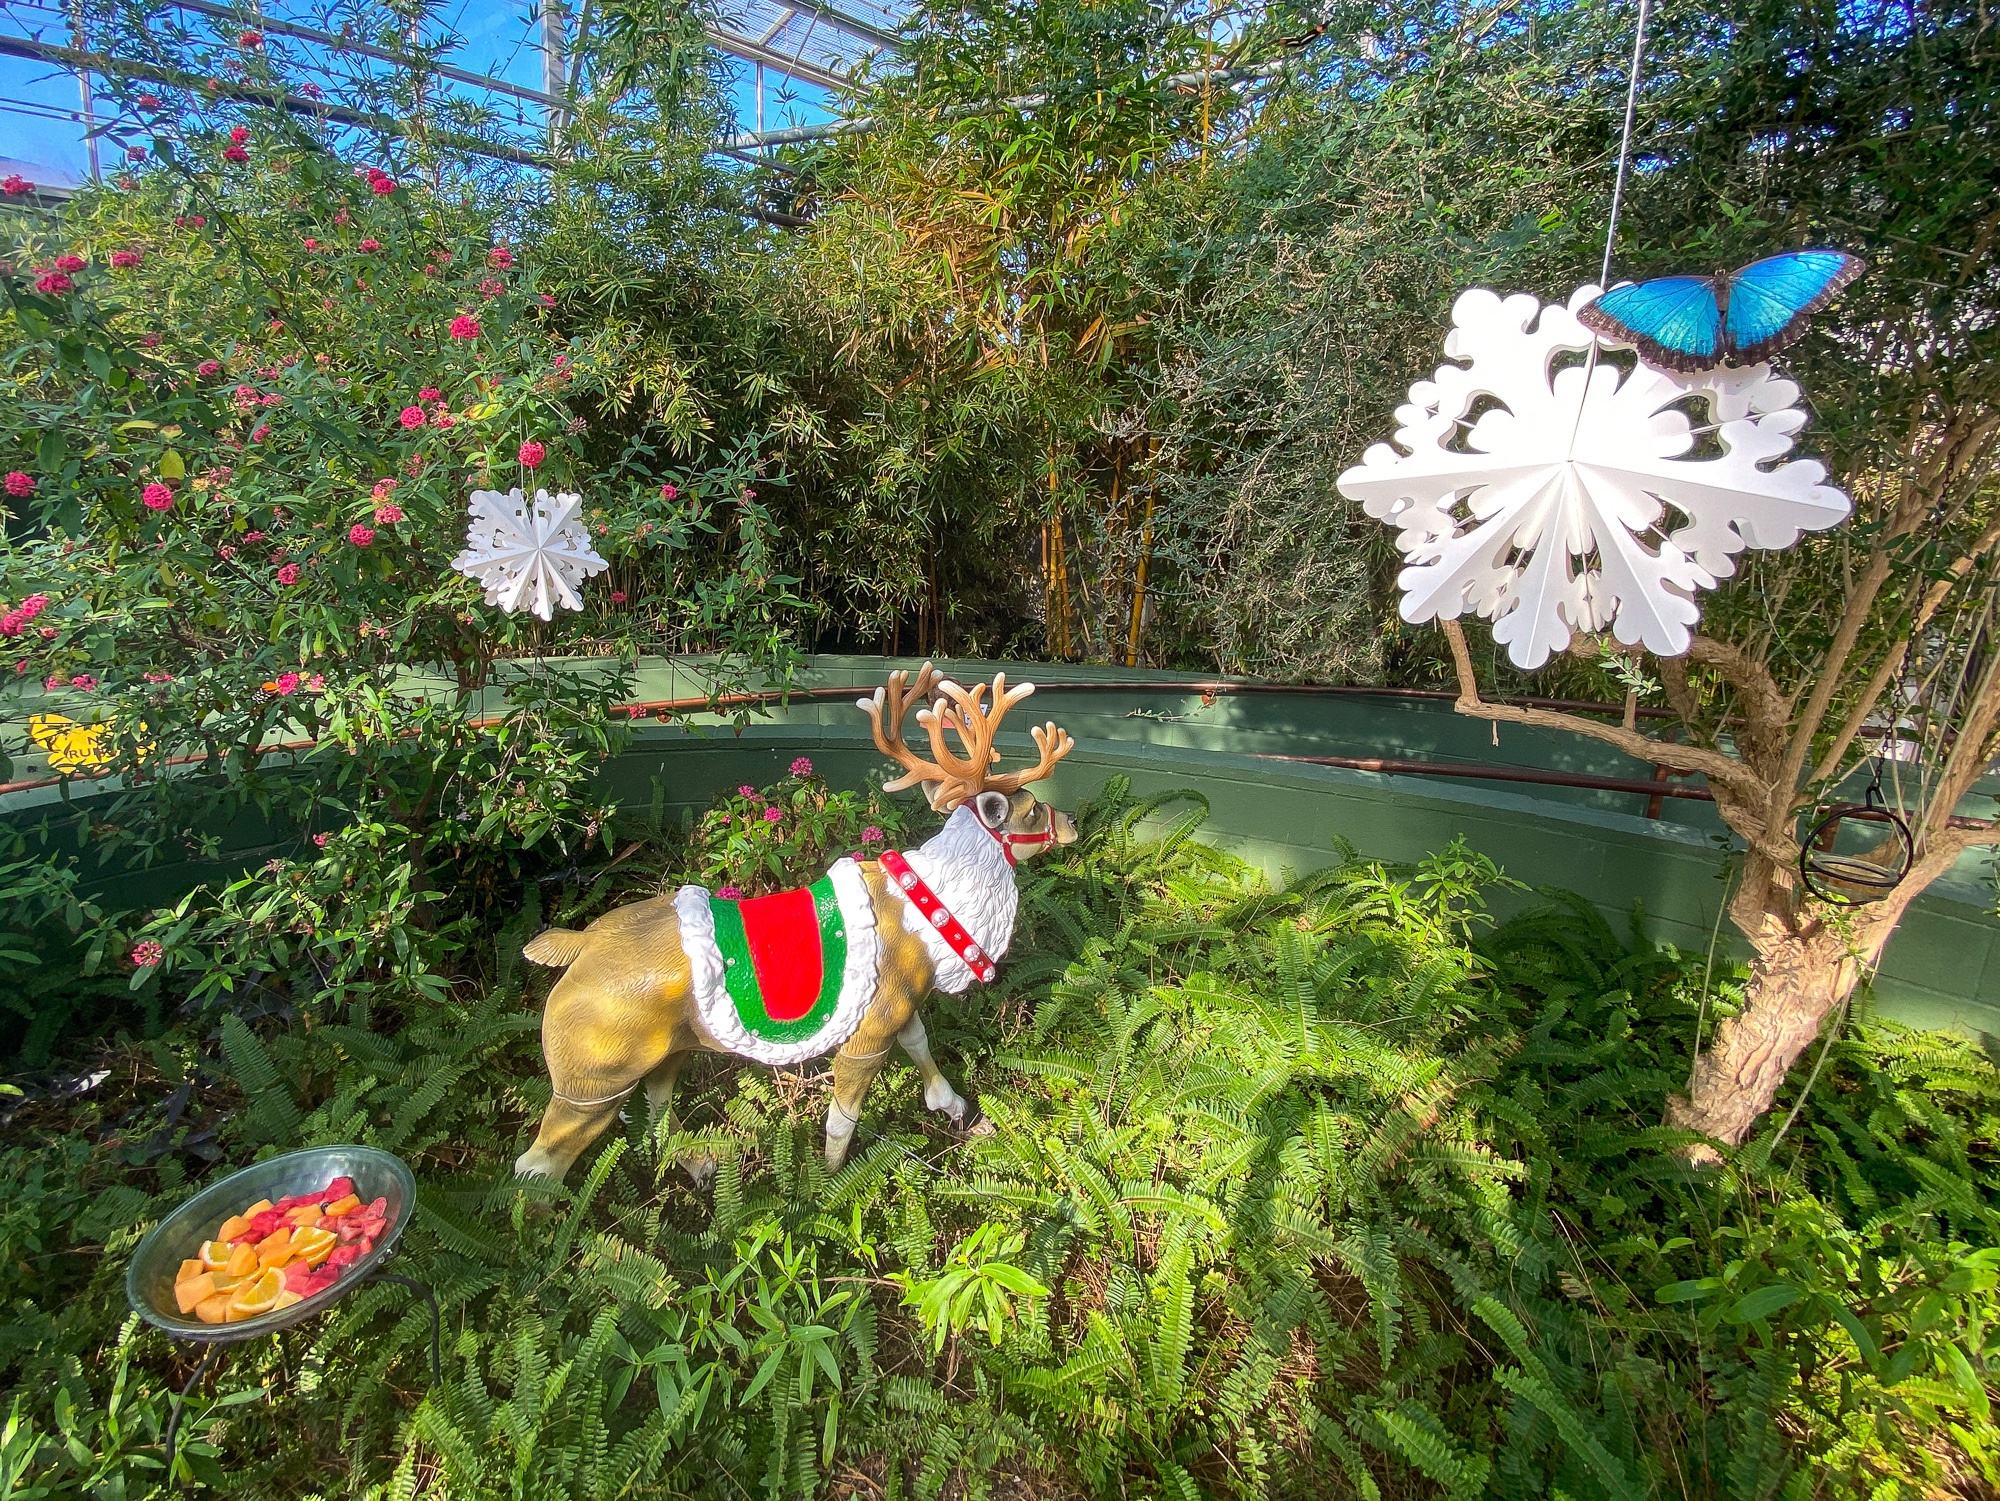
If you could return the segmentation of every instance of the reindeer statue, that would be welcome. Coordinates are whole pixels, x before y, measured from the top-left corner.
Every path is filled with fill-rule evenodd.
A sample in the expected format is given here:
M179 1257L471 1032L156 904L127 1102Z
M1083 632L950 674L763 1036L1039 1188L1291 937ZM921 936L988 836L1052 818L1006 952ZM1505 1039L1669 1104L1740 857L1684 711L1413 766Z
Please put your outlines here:
M716 898L699 885L624 906L580 930L547 929L523 949L527 959L565 971L546 1002L541 1038L554 1092L533 1146L514 1164L517 1174L561 1177L641 1082L654 1112L670 1112L677 1076L694 1049L732 1053L771 1065L798 1064L837 1049L824 1140L829 1168L843 1164L869 1088L895 1040L924 1078L925 1104L963 1126L968 1108L932 1057L917 1005L933 988L955 993L992 978L1008 947L1016 912L1014 860L1076 839L1074 821L1021 789L1048 774L1075 742L1051 722L1032 731L1041 758L1029 769L997 775L994 739L1005 712L1035 690L1031 683L1008 689L1004 675L969 690L939 676L927 661L912 685L902 670L858 706L871 716L875 746L905 770L886 790L923 784L933 809L950 814L942 830L918 850L863 862L844 857L808 888L739 901ZM904 713L935 691L937 701L917 713L931 744L927 760L903 743Z

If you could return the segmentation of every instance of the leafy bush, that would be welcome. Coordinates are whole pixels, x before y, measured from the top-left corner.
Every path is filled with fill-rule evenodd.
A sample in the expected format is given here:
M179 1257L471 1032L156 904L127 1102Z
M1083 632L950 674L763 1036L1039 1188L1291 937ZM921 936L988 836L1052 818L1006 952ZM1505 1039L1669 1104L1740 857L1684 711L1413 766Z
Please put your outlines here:
M367 1287L319 1323L243 1350L190 1409L185 1462L228 1494L541 1496L1033 1489L1099 1495L1873 1495L1995 1483L1992 1415L2000 1073L1966 1044L1879 1026L1833 1046L1794 1122L1777 1119L1715 1176L1691 1170L1657 1120L1661 1096L1685 1077L1704 968L1644 940L1622 943L1582 901L1561 896L1496 926L1482 906L1498 872L1457 850L1405 871L1357 859L1277 888L1193 839L1202 810L1181 800L1134 804L1115 787L1082 812L1082 842L1025 868L1022 928L996 993L933 1000L931 1035L993 1128L959 1140L923 1109L909 1068L886 1071L848 1166L829 1176L818 1153L825 1080L713 1061L682 1089L679 1131L634 1111L566 1186L514 1184L506 1166L547 1095L518 946L541 921L538 882L510 921L463 927L450 985L384 987L310 1026L226 1016L113 1052L112 1079L79 1097L21 1102L0 1166L0 1368L19 1397L0 1449L7 1494L144 1493L159 1483L166 1396L190 1361L124 1314L120 1276L138 1231L210 1171L189 1140L212 1128L238 1161L267 1145L362 1139L413 1160L423 1195L406 1254L446 1307L446 1382L428 1386L426 1315L396 1288ZM656 849L584 873L577 900L693 875L719 845ZM837 798L801 774L758 794L766 802ZM698 1154L719 1160L712 1190L696 1190L677 1163Z
M763 791L747 785L720 801L693 828L685 859L691 878L716 890L754 896L811 882L842 854L870 858L899 843L907 825L902 809L873 789L865 797L851 791L835 791L813 774L811 760L802 756L793 761L790 777Z

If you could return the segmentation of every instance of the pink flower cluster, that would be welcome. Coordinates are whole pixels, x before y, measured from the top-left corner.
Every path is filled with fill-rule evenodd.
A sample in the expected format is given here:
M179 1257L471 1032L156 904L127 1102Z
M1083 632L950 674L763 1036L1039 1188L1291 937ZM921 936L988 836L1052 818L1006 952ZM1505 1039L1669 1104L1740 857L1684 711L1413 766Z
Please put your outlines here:
M537 441L529 440L521 444L518 451L518 459L523 467L531 470L536 468L545 460L547 451L545 445Z
M661 485L660 494L662 499L670 502L676 500L679 493L676 486L669 483Z
M812 775L813 765L809 758L801 756L794 760L790 767L790 775L797 777L804 777Z
M174 497L171 487L164 483L156 481L145 485L141 495L142 504L147 508L157 512L169 510L172 506Z
M378 168L372 167L366 169L366 178L371 192L378 196L387 196L393 194L396 189L396 182L390 175Z
M882 829L877 826L869 825L862 830L861 837L863 843L873 843L883 841L886 837Z
M373 518L378 525L391 525L405 520L405 514L401 508L393 503L384 503L376 507L373 513Z
M382 248L381 243L373 238L364 238L359 243L359 249L364 253L374 253Z
M52 270L39 276L34 284L37 291L47 295L59 295L72 291L74 284L71 277L59 271Z
M358 522L349 527L348 540L354 546L363 548L371 546L376 536L375 530Z
M507 246L496 246L488 252L487 263L492 268L504 270L513 267L516 258Z
M38 617L50 602L48 596L41 594L33 594L24 599L20 605L0 617L0 635L12 637L20 635L28 624Z
M142 674L144 681L150 684L165 684L173 681L173 675L169 672L148 670Z
M34 184L16 172L8 176L0 185L0 191L10 196L21 196L34 192Z
M477 339L481 333L481 327L477 319L469 314L461 314L453 318L449 326L449 334L454 340L467 341Z
M207 360L198 365L196 373L201 377L211 377L219 373L222 367L219 361Z
M57 257L54 263L56 270L67 273L75 273L84 270L87 262L81 257L70 253Z
M130 952L131 961L138 968L149 968L160 964L164 958L164 950L161 944L152 940L142 940L134 945Z
M783 816L782 810L774 805L765 808L763 815L763 820L768 823L774 823L781 820Z
M740 900L744 894L741 888L732 885L719 888L714 894L717 898L727 900Z
M128 269L138 267L143 261L143 252L132 250L113 251L108 261L113 269Z
M18 498L32 494L37 487L37 481L33 476L21 471L10 471L5 475L4 486L7 495Z
M401 410L398 421L407 430L414 430L425 426L428 419L421 406L411 405Z
M626 591L620 590L613 590L609 596L610 602L614 605L622 605L626 603L628 597Z
M276 578L281 585L290 586L297 583L301 574L301 570L297 564L288 563L277 569Z
M298 673L289 671L279 675L273 682L265 684L265 690L279 696L289 696L296 692L302 680Z

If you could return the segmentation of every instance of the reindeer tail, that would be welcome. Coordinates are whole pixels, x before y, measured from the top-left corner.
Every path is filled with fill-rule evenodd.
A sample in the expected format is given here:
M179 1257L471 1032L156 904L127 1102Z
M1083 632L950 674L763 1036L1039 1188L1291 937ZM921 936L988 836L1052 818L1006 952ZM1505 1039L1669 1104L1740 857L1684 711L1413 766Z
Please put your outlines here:
M559 969L568 967L579 957L587 941L587 935L581 931L549 927L523 947L523 956L536 964Z

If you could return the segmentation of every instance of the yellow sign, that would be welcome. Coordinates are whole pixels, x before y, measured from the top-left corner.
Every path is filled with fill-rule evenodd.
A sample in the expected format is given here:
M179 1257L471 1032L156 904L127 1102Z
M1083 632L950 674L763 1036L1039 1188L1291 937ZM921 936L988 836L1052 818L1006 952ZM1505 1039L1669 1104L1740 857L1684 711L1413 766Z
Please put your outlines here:
M33 742L47 751L51 767L59 773L105 767L111 764L116 742L115 732L109 724L84 725L58 715L42 714L29 719L28 730Z

